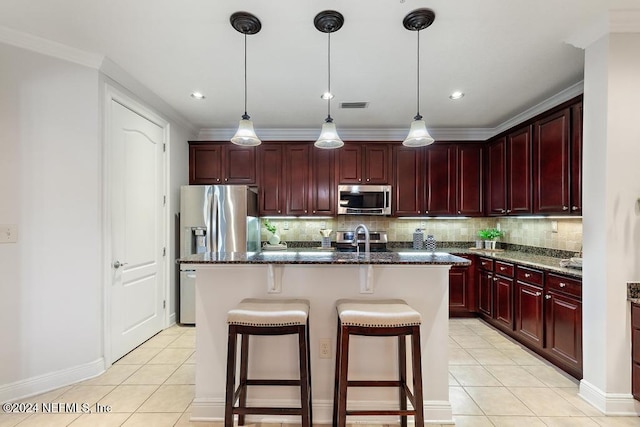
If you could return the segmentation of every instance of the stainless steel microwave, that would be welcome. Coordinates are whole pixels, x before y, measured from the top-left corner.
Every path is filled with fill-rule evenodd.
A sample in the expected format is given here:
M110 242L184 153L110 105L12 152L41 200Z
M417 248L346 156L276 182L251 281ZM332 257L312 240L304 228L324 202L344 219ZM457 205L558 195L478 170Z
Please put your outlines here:
M338 214L367 215L391 215L391 185L340 185L338 188Z

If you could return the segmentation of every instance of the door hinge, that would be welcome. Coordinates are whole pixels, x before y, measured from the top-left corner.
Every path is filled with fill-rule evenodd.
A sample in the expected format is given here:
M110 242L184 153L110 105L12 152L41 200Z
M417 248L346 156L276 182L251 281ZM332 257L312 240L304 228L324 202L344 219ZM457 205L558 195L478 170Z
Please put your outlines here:
M166 246L165 248L164 246L162 255L165 256L166 256Z
M166 309L166 300L163 300L163 309Z

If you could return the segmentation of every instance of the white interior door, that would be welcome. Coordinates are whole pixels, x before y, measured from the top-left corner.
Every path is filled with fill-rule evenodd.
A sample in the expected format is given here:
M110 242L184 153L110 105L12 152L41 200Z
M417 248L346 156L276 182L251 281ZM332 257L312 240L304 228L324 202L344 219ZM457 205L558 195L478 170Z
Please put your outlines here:
M164 311L165 289L163 248L164 242L163 184L164 180L163 151L164 131L162 127L111 99L109 136L110 158L110 176L112 277L110 318L111 340L111 360L115 361L161 330L164 324Z

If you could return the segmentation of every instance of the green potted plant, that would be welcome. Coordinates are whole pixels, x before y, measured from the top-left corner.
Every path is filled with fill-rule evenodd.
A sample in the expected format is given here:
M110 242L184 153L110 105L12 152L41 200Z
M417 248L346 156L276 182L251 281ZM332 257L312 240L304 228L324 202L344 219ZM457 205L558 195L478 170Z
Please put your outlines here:
M272 245L276 245L280 243L280 237L276 234L277 230L276 226L269 222L269 220L265 219L264 221L264 225L267 230L267 231L271 233L271 235L268 239L268 243Z
M478 230L478 236L484 240L484 245L485 249L489 249L494 250L495 248L497 238L504 236L504 232L495 228L489 228L485 229Z

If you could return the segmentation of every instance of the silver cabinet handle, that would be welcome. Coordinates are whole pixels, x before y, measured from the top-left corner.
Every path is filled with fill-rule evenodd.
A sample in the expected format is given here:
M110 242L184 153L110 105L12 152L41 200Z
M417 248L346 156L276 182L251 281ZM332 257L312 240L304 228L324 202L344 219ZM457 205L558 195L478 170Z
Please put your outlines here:
M531 277L531 274L530 273L526 273L523 275L527 278Z
M566 287L566 283L562 282L561 283L560 281L559 286L562 288Z
M537 292L536 291L535 296L541 296L541 292Z
M121 262L117 260L113 263L113 267L116 269L117 269L124 266L125 265L129 264L127 263L121 263Z
M572 210L575 211L579 209L577 206L572 206Z
M506 267L500 267L501 272L502 271L505 271L506 269Z
M563 206L562 209L563 211L567 211L569 208L567 206Z
M368 178L365 180L368 182L370 182L370 179Z
M546 300L551 299L551 295L547 295L549 294L545 295L545 299L548 299Z
M507 209L507 213L511 213L511 209Z
M498 281L498 279L499 278L495 277L494 276L493 281Z
M507 212L503 209L499 212L503 213Z

